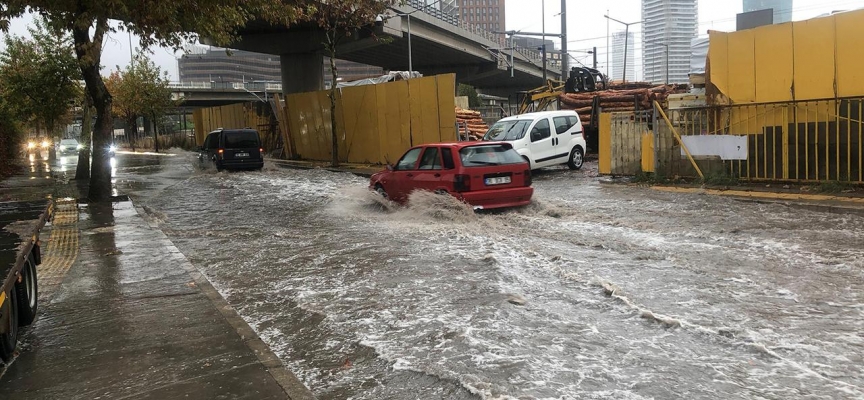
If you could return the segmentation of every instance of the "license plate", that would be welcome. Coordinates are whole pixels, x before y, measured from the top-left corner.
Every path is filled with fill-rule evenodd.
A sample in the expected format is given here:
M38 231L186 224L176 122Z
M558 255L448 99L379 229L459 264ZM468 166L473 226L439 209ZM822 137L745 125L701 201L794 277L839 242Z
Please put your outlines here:
M235 157L249 157L249 153L245 152L241 153L235 153Z
M491 185L506 184L511 183L511 178L509 177L495 177L491 178L486 178L485 180L485 184L487 185Z

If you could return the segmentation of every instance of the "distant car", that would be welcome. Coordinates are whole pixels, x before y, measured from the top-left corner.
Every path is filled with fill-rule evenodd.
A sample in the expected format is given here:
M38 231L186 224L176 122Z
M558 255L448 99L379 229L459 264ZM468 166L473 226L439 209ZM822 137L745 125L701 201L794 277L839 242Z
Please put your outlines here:
M264 162L263 150L258 132L252 129L221 129L209 133L199 151L198 158L203 163L212 162L218 171L227 170L262 170Z
M523 158L515 151L509 143L499 142L456 142L446 143L426 144L414 147L408 150L395 165L373 175L370 180L370 189L393 201L405 204L411 191L422 190L451 195L477 209L489 209L522 206L530 203L533 192L530 168Z
M577 170L583 166L586 146L585 133L578 115L574 110L562 110L522 114L509 117L500 120L491 127L484 136L483 140L492 141L506 141L512 144L515 150L526 160L531 164L531 170L566 163L570 169Z
M58 143L58 147L57 149L58 153L64 154L69 153L76 153L83 148L83 144L82 146L76 139L63 139Z
M27 147L28 152L49 150L52 146L52 141L47 138L32 138L28 140Z

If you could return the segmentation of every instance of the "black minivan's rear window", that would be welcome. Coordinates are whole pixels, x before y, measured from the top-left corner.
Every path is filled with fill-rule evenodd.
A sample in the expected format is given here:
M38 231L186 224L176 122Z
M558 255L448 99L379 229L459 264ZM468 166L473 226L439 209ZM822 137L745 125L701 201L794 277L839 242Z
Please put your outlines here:
M224 132L224 147L233 149L240 148L259 148L259 139L257 133L253 131L239 131L237 132Z

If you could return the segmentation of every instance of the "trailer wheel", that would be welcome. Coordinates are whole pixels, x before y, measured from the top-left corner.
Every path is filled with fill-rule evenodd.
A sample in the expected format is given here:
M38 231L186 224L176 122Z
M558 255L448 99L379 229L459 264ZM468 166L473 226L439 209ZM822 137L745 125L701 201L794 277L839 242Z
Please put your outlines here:
M18 307L18 320L20 326L28 326L35 320L38 306L38 282L35 263L32 254L27 257L21 272L21 281L15 284L15 290L17 291Z
M18 312L17 295L16 290L10 290L5 300L0 308L0 358L7 364L12 361L17 344L18 328Z

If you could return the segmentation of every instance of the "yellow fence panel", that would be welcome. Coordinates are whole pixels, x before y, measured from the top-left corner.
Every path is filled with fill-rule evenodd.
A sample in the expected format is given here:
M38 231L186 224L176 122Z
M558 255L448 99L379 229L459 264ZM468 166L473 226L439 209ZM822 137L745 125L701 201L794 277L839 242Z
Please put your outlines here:
M409 90L407 81L399 81L386 85L376 85L378 105L379 125L379 163L395 163L405 150L411 147L410 134L411 123L410 119Z
M728 33L716 31L709 31L709 46L707 72L709 75L708 80L716 89L721 94L728 96L729 90L729 74Z
M344 121L341 125L340 133L344 134L345 140L344 153L347 157L339 159L345 159L351 163L378 163L380 158L380 150L377 91L375 85L364 85L366 86L348 87L342 89L342 117Z
M600 174L611 174L612 140L611 141L612 119L612 113L601 113L600 115L598 139L598 169Z
M369 85L341 88L337 97L337 113L339 156L340 161L355 163L377 163L394 162L405 150L414 145L455 139L455 75L425 77L376 85ZM332 150L330 112L329 91L309 92L285 96L289 125L299 156L304 159L330 161Z
M340 161L354 163L377 163L394 162L411 146L425 143L457 140L455 126L455 74L448 74L380 84L347 87L337 90L336 106L337 140ZM287 94L280 123L287 124L296 155L306 160L330 161L332 152L331 119L329 91ZM220 128L270 128L270 116L258 116L254 103L233 105L195 110L192 116L196 127L196 139L200 146L208 132Z
M641 168L643 172L655 172L655 138L653 133L645 131L642 135L641 164Z
M843 97L859 96L864 94L864 56L861 41L864 36L864 19L861 12L848 12L835 15L837 50L837 76L838 96Z
M331 160L330 111L330 102L325 91L294 94L286 96L286 107L290 110L289 127L295 143L296 151L300 158L315 160Z
M817 18L803 21L793 22L794 58L795 99L821 99L834 97L834 74L835 70L834 63L835 58L834 37L834 18Z
M860 68L864 59L864 54L861 50L860 39L864 34L864 10L855 10L824 17L784 24L772 25L729 33L710 31L710 37L707 68L709 102L717 105L732 104L819 100L840 97L853 97L864 96L864 69Z
M437 108L439 115L439 131L440 135L439 140L443 142L450 141L458 141L455 124L456 116L455 107L450 105L455 105L455 99L451 101L455 92L455 74L447 74L435 76L438 90L437 96L438 102Z
M753 61L755 65L755 85L756 101L762 103L769 102L792 101L793 65L793 50L792 23L767 26L759 30L758 34L754 35L755 49Z
M729 62L728 69L730 78L729 85L728 96L737 103L751 103L756 101L756 91L755 62L754 35L752 30L744 30L728 36L728 59L735 62Z

